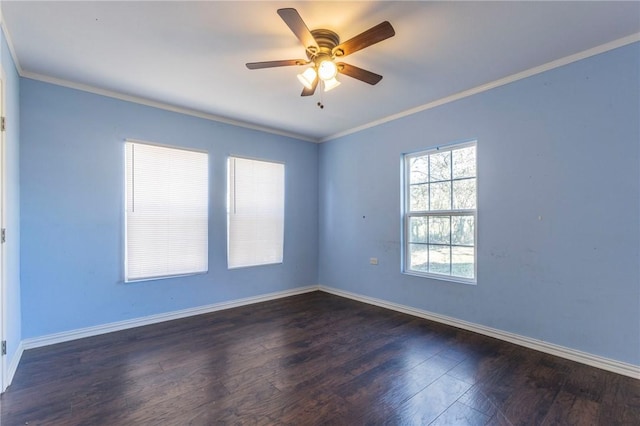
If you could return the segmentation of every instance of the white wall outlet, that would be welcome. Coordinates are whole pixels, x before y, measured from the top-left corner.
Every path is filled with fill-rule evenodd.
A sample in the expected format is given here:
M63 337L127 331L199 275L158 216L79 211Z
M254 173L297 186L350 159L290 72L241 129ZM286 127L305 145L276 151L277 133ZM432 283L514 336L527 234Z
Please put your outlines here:
M373 265L378 265L378 260L379 259L371 257L373 258L370 258L370 264Z

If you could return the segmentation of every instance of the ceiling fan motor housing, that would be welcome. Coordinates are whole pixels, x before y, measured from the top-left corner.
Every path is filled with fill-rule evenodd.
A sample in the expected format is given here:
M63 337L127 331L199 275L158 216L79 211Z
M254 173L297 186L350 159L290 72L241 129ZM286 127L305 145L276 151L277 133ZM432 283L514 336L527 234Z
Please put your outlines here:
M330 30L324 29L318 29L310 31L315 40L320 50L315 52L315 47L309 47L306 49L306 53L309 60L318 63L318 59L333 59L333 49L341 42L338 34ZM340 56L337 51L335 55Z
M320 79L325 82L325 91L335 87L340 83L335 79L336 74L340 73L369 84L374 85L381 80L382 76L343 62L333 62L338 58L342 58L395 35L395 31L389 22L385 21L341 43L340 38L335 32L324 28L317 29L310 31L298 12L292 8L283 8L276 11L305 48L307 60L301 59L295 59L247 63L246 67L250 69L256 69L287 66L302 66L314 64L302 73L297 76L305 87L301 96L313 95Z

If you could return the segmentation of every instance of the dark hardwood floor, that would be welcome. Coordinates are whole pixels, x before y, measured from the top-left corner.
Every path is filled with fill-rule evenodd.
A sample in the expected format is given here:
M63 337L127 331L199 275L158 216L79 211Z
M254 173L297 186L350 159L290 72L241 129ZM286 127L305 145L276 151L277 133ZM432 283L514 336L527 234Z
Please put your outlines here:
M447 326L324 293L317 292L25 351L12 385L0 398L1 425L96 425L325 424L350 425L367 424L502 425L640 425L640 381Z

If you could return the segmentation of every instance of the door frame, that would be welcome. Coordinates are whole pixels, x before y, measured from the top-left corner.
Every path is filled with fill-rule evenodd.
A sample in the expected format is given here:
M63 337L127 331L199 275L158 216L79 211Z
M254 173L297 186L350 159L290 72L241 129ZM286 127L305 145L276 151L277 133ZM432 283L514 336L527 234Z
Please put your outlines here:
M6 267L6 243L0 242L0 341L6 342ZM6 142L5 137L6 131L0 130L0 228L6 229L6 175L5 150ZM6 75L2 66L0 64L0 117L6 117L6 106L5 102L6 94ZM0 355L0 392L4 392L7 386L7 354Z

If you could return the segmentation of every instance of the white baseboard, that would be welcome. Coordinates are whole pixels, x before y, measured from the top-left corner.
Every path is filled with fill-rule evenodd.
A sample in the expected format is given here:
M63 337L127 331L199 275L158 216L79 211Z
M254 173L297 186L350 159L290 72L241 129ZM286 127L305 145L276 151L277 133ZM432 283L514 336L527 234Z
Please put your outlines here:
M24 346L22 340L18 345L18 347L7 369L6 374L7 372L6 379L3 384L5 389L1 389L0 392L4 392L9 385L11 384L18 367L20 361L24 350Z
M419 309L338 289L320 285L319 290L332 294L407 314L445 324L495 338L549 354L581 363L637 379L640 379L640 366L635 365L599 356L524 336L442 315Z
M630 377L640 380L640 366L626 363L524 336L411 307L334 288L320 285L313 285L304 287L203 306L101 325L33 338L25 339L21 342L18 349L8 369L8 379L5 383L10 384L24 350L35 348L127 329L238 307L319 290L328 293L399 312L449 325L512 343L532 349Z
M293 289L240 299L160 314L116 322L58 333L32 338L25 339L20 343L24 350L41 347L73 340L142 326L223 310L257 303L291 296L319 290L319 286L313 285Z

